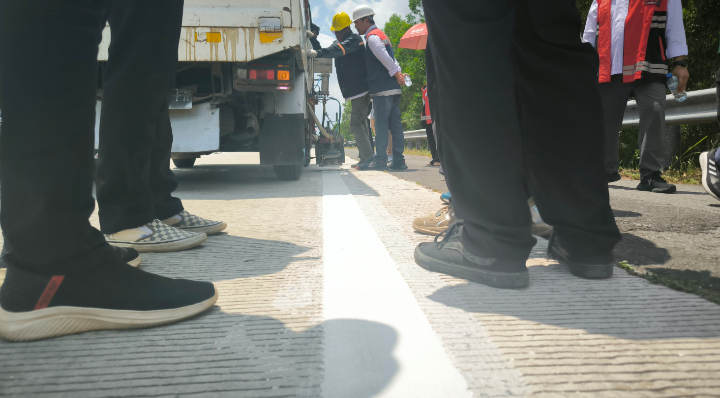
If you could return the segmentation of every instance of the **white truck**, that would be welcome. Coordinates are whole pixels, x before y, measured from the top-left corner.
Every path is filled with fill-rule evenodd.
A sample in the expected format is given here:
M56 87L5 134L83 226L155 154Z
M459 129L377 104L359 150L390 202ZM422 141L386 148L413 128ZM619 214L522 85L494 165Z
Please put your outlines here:
M312 60L308 57L311 46L305 31L310 29L311 19L309 0L185 0L182 27L178 51L179 61L176 73L176 88L171 97L170 112L174 138L171 156L176 167L191 168L199 156L216 152L259 152L261 165L271 165L278 178L285 180L297 180L310 161L310 150L315 127L312 116L308 117L308 101L313 95L313 80ZM105 27L98 57L99 61L107 61L110 41L110 28ZM100 114L101 94L99 89L99 95L97 119ZM96 146L98 141L97 122L96 127Z

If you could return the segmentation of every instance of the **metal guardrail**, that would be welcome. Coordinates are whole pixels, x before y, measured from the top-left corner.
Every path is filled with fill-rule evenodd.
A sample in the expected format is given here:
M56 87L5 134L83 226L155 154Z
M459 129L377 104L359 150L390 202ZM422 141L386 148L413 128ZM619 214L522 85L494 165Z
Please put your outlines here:
M677 102L672 95L667 95L665 110L666 115L665 119L667 125L699 124L717 122L717 109L716 88L707 89L688 92L688 98L683 102ZM639 122L639 113L636 101L628 101L623 120L623 127L631 127L638 126ZM425 130L412 130L404 133L405 140L419 140L426 139L426 134Z
M687 92L687 99L683 102L677 102L671 94L666 97L665 114L666 125L700 124L717 122L717 108L716 89L705 89L701 90ZM636 101L628 101L623 120L623 127L630 127L638 126L639 120L639 113Z

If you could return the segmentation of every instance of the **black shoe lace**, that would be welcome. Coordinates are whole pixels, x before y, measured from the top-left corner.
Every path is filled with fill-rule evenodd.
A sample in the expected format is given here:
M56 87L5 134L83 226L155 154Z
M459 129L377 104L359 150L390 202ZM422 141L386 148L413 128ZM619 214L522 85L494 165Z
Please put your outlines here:
M437 245L437 249L442 249L448 240L457 232L459 232L460 226L461 228L463 224L460 220L451 225L443 232L436 236L434 241ZM442 236L442 240L439 240Z

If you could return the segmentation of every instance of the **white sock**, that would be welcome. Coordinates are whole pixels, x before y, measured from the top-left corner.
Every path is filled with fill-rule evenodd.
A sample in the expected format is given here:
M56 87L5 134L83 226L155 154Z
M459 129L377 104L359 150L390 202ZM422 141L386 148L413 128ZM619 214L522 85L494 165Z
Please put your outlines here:
M153 231L148 227L144 225L137 228L140 229L140 230L147 233L147 235L142 236L144 237L152 235Z
M178 221L182 221L182 216L179 214L177 214L171 217L169 217Z

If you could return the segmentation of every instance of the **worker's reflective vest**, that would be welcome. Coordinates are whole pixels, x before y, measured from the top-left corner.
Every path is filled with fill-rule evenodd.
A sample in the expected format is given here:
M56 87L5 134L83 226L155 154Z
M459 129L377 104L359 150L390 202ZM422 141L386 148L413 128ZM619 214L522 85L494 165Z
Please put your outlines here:
M427 93L427 87L425 84L422 88L422 97L424 108L423 106L423 111L421 115L421 121L425 122L427 124L431 124L432 122L429 104L429 99Z
M628 14L625 21L623 61L623 82L632 82L643 77L664 77L668 72L668 63L665 53L666 44L665 29L667 17L667 0L629 0ZM596 46L600 60L599 79L601 83L610 81L612 66L611 44L612 38L612 23L611 14L612 0L597 0L598 6L597 29Z
M395 78L389 75L387 70L377 57L373 54L368 45L366 45L365 56L367 79L369 87L369 92L371 95L382 92L392 90L400 90L400 86ZM366 33L365 37L367 41L370 36L378 36L384 45L386 50L391 58L395 59L394 52L390 41L382 31L376 27L376 28Z

